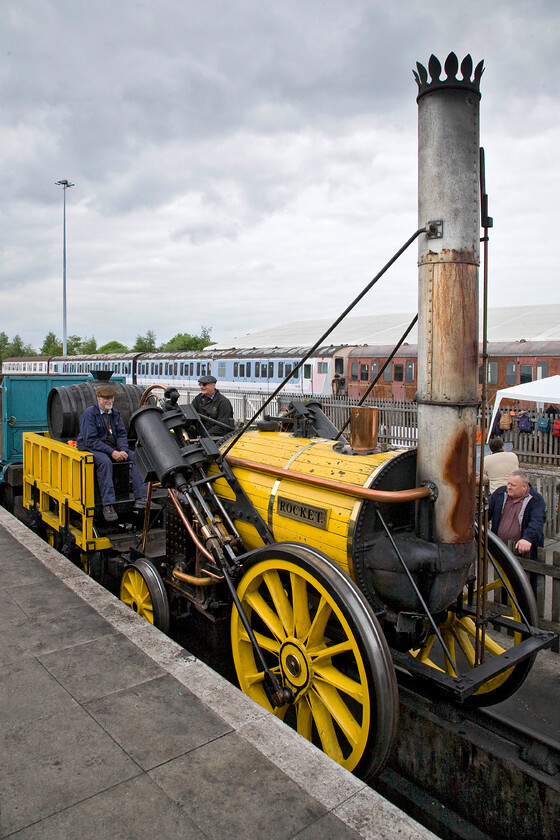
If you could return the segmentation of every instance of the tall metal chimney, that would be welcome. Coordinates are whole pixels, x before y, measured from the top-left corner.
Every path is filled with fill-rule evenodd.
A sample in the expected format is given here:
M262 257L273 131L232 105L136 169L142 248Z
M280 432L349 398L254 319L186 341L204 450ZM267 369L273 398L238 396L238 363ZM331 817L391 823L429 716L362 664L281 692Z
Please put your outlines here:
M418 526L419 536L441 543L460 545L472 544L475 507L476 435L478 395L478 278L480 231L479 193L479 84L483 69L482 60L477 66L472 80L473 61L468 54L461 63L461 79L456 78L459 67L456 55L451 52L445 62L446 78L440 80L441 64L433 54L428 63L429 78L425 67L417 63L419 126L419 227L432 223L431 234L419 238L418 393L418 481L431 481L438 487L438 497L435 503L435 521L420 512Z

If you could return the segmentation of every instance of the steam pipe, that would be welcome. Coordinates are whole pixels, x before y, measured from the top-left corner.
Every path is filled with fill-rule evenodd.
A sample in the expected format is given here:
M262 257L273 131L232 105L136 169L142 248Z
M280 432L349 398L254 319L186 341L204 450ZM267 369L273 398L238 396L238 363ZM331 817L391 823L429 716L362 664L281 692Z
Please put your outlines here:
M431 497L432 489L428 486L422 486L408 490L394 491L380 491L340 482L272 466L228 455L225 459L230 465L257 471L261 473L334 491L349 496L382 503L402 503Z

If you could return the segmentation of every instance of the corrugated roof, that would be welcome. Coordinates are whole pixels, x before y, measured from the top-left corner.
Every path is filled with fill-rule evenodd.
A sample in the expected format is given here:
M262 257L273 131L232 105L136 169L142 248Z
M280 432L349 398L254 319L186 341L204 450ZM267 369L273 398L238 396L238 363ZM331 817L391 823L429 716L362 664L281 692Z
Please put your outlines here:
M493 342L542 341L560 341L560 304L545 305L491 308L488 313L488 340ZM414 317L414 313L394 314L381 313L376 316L348 317L328 335L328 343L336 345L369 345L396 344ZM325 333L332 322L327 319L292 322L268 329L242 335L214 345L213 350L237 348L284 347L310 347ZM408 343L417 343L417 327L415 326L407 338Z

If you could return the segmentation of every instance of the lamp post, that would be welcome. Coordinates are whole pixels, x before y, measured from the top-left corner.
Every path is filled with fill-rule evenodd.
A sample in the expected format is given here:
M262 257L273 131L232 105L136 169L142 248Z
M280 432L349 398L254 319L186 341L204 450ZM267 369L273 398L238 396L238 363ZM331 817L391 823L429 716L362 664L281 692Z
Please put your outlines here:
M63 355L67 355L67 329L66 306L66 202L65 193L67 188L75 186L74 184L65 179L54 183L63 187Z

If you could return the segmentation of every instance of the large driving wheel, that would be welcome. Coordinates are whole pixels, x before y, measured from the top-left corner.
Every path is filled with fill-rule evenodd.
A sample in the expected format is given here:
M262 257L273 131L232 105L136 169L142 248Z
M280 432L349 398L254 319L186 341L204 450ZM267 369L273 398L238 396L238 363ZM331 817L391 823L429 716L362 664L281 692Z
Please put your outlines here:
M522 615L532 627L538 626L538 612L534 596L526 575L518 560L494 533L488 531L488 580L485 597L487 613L498 613L503 617L522 623ZM439 628L459 673L474 667L476 627L472 617L449 611L446 620ZM536 654L488 680L467 701L470 705L485 706L501 702L517 691L531 670ZM495 631L490 624L485 636L483 652L485 661L504 652L507 648L519 644L523 638L520 632L515 632L509 637ZM412 652L420 661L451 674L453 670L449 662L443 663L441 656L435 653L438 646L435 635L430 635L421 649ZM464 592L463 602L474 606L479 588L477 580Z
M140 558L126 568L121 579L120 594L120 600L136 612L143 618L166 634L169 629L169 606L167 594L161 577L154 565L147 560Z
M237 593L268 665L283 685L291 689L294 699L280 708L273 708L265 690L262 670L236 608L232 608L231 633L234 662L241 689L260 704L292 726L341 765L367 779L380 770L387 756L395 734L398 712L398 696L395 675L389 651L378 622L365 599L347 575L323 554L308 547L290 543L282 543L253 551L244 565Z

